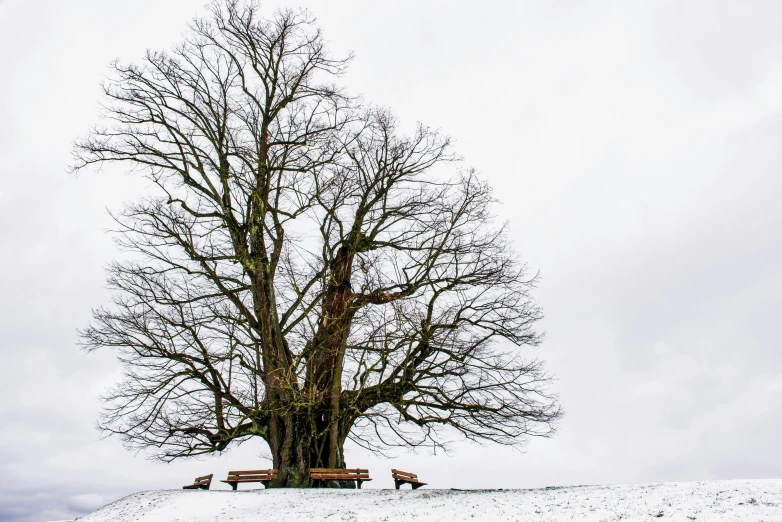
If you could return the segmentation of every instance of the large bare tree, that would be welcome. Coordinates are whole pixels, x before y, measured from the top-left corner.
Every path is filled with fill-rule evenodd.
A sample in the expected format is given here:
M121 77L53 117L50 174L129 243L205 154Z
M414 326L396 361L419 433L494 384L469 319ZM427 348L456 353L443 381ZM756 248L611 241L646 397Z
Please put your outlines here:
M387 111L363 107L334 85L350 58L333 58L307 12L286 10L261 20L256 3L231 0L212 3L209 18L194 21L181 45L169 52L149 52L141 65L114 64L114 77L105 84L105 124L77 143L75 170L119 161L152 180L157 192L116 214L118 243L133 254L110 267L109 284L114 291L113 305L94 311L94 321L82 334L87 349L114 348L126 368L125 379L108 394L101 427L165 461L225 450L233 443L259 436L268 443L278 477L273 486L307 486L309 467L345 467L343 448L347 438L378 452L391 446L439 446L453 434L505 444L522 444L531 436L550 436L561 413L540 362L520 355L520 348L541 342L532 325L542 316L529 293L534 284L508 245L503 226L492 221L490 189L473 172L460 169L445 137L422 125L404 137Z

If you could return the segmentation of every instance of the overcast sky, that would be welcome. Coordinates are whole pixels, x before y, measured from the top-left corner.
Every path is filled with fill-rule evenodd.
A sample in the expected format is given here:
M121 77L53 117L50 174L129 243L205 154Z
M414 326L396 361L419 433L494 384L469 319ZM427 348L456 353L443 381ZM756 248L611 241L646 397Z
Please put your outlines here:
M501 203L496 212L509 221L515 249L542 278L536 297L545 310L547 339L537 352L554 375L566 415L555 439L533 442L525 453L502 447L456 444L450 456L400 453L390 461L350 448L347 465L368 467L375 480L368 487L391 488L390 467L413 471L435 488L518 488L562 485L782 477L782 354L779 331L782 315L782 7L779 1L440 1L298 0L290 4L265 3L267 7L302 6L311 9L337 54L353 50L357 56L344 82L352 92L392 109L405 125L423 122L454 136L459 153L492 184ZM113 58L137 62L146 48L167 48L178 40L187 21L202 10L203 0L0 0L0 459L0 522L37 522L85 513L128 493L144 489L180 487L197 475L268 466L259 443L249 443L220 457L163 465L125 451L117 440L103 440L94 428L99 408L98 395L119 377L112 353L86 355L77 346L77 329L87 324L91 308L108 302L103 267L118 254L111 242L107 212L148 189L145 184L112 171L67 175L71 143L95 122L101 83Z

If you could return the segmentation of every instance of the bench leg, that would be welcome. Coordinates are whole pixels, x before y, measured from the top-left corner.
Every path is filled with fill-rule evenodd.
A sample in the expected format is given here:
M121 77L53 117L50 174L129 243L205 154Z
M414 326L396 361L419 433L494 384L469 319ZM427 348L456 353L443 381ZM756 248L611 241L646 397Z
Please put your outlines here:
M357 480L357 488L360 489L361 489L362 482L361 480Z
M398 480L395 480L395 487L398 491L399 490L402 483Z
M238 483L234 482L230 483L229 483L234 491L236 491L238 486Z
M417 489L421 487L421 484L411 484L413 489Z

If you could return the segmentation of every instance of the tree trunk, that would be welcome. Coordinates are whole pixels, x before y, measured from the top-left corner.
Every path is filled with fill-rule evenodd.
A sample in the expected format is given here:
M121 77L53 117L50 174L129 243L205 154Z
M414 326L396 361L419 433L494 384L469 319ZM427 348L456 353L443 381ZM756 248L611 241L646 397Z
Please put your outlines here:
M331 481L327 484L313 484L309 477L309 468L345 468L343 447L345 438L341 433L335 445L330 438L331 430L323 430L323 421L318 421L327 417L320 412L314 414L300 413L296 414L292 413L274 416L270 419L268 442L272 453L274 469L278 470L277 480L270 482L270 487L306 487L313 486L346 487L352 488L356 485L351 481Z
M309 478L309 468L345 468L343 447L350 426L342 416L340 401L343 358L353 313L349 306L351 293L350 282L352 254L350 249L342 247L331 269L332 282L325 297L320 327L312 342L312 354L304 387L305 394L312 402L307 409L293 407L287 412L272 417L269 423L269 436L268 441L272 451L274 467L279 470L277 480L271 483L272 487L304 487L313 485ZM281 390L276 400L277 404L288 405L293 397ZM353 481L329 481L328 486L355 487ZM269 362L284 371L278 359ZM273 389L274 382L270 381L267 385L267 392ZM273 312L275 307L269 307L269 311Z

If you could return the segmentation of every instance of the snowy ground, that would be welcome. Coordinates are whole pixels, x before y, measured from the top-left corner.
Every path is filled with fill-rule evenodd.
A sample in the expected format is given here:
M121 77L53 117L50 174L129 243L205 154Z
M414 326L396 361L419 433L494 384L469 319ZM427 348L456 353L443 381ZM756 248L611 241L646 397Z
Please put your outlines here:
M553 521L576 520L585 522L671 520L684 522L695 521L782 521L782 480L755 480L671 483L644 485L593 486L519 490L441 490L424 488L417 490L329 490L325 489L222 491L165 490L141 492L119 500L77 520L81 522L243 522L264 520L285 521L395 521L446 522L452 520L513 521Z

